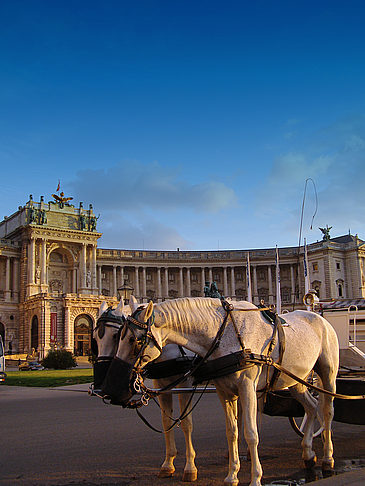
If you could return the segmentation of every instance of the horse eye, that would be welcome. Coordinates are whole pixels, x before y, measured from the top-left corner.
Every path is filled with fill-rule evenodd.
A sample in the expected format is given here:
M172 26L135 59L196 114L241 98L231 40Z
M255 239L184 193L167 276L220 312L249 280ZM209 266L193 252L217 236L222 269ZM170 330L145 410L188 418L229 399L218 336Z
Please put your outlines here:
M129 343L132 344L136 341L135 340L134 336L131 336L129 339Z

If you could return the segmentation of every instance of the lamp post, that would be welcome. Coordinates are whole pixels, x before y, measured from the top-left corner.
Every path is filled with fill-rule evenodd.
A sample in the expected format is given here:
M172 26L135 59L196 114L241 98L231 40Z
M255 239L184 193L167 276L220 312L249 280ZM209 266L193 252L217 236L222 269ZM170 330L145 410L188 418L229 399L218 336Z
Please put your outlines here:
M124 284L120 287L117 290L118 298L119 300L123 298L124 304L129 304L130 297L132 294L134 290L134 289L132 286L128 285L126 281L124 281Z

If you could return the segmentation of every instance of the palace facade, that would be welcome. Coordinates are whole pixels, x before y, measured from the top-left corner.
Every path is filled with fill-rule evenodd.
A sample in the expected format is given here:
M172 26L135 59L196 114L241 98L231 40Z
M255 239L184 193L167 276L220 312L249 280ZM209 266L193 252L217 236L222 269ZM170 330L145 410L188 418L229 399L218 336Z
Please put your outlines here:
M59 197L46 203L43 197L36 203L30 195L29 201L0 223L0 329L7 351L14 353L28 353L34 349L43 358L51 347L63 347L78 355L87 355L89 351L91 331L95 323L100 304L105 300L112 306L118 303L118 288L126 283L134 289L133 293L142 303L150 299L156 302L171 298L191 296L203 296L205 281L215 281L222 294L235 300L244 300L248 298L247 257L249 252L252 301L257 304L262 298L269 306L276 303L276 283L275 248L265 249L214 251L148 251L98 248L97 220L91 204L86 210L81 202L77 208L66 198ZM365 242L349 234L335 238L330 238L307 245L308 265L311 287L315 289L321 300L365 298ZM304 293L303 248L287 247L279 250L282 309L303 308L302 300Z

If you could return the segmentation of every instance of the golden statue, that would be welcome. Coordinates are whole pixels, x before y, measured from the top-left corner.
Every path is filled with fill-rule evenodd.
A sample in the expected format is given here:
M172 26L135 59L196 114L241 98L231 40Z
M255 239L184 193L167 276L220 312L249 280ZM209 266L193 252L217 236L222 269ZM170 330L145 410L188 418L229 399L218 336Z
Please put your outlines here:
M64 197L64 192L61 192L60 195L54 194L52 194L52 196L59 204L60 208L63 208L64 204L73 199L73 197Z

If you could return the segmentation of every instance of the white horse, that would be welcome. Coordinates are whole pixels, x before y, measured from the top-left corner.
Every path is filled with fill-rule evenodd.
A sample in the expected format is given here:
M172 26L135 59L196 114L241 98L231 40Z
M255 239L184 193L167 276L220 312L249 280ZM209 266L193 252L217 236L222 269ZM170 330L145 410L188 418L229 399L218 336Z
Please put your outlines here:
M97 324L93 331L93 337L97 344L97 358L94 370L95 391L100 395L100 388L107 372L112 359L117 351L119 337L127 315L134 312L139 306L135 297L131 295L130 306L124 306L122 299L116 309L110 312L111 322L106 320ZM172 417L173 411L173 398L172 393L165 393L158 396L160 407L165 440L165 459L159 471L159 477L172 477L175 471L174 461L177 454ZM181 421L181 428L184 432L186 460L183 476L183 481L190 482L197 480L197 469L195 463L195 452L192 441L193 424L189 401L190 394L178 394L180 410L185 416ZM172 344L166 346L156 362L160 363L182 357L179 346ZM165 378L153 379L154 387L161 388L169 385L179 377L177 376L170 376ZM99 310L98 320L108 309L107 303L103 302ZM179 386L191 386L191 380L185 380ZM192 352L184 349L186 356L195 356Z
M128 323L128 331L120 341L117 352L104 383L105 394L127 402L131 394L129 387L132 374L137 372L149 362L157 358L166 344L173 343L181 345L203 357L208 353L226 314L220 300L207 298L182 298L153 305L152 302ZM272 375L274 369L262 363L248 363L244 369L215 380L216 389L226 415L226 431L229 453L229 466L225 484L238 485L237 475L240 467L238 445L237 400L239 396L243 408L244 434L251 457L251 486L261 486L262 468L258 457L257 404L256 392L263 389L266 384L266 370ZM306 311L296 311L284 315L288 326L283 327L285 335L285 350L282 360L282 367L304 380L313 368L317 372L325 389L331 392L335 392L339 355L337 336L329 323L319 315ZM209 357L208 361L242 350L242 345L257 355L264 355L271 340L273 329L264 319L253 304L246 302L238 302L227 322L227 326L219 344ZM308 417L302 442L302 456L307 465L314 466L316 455L312 448L313 423L316 415L316 404L305 387L286 374L281 373L275 384L275 391L289 387L294 397L301 402ZM319 401L324 427L322 468L329 469L334 467L331 433L331 424L333 416L333 397L324 394ZM274 361L279 359L278 343L271 354ZM123 386L118 386L115 377L124 376Z

